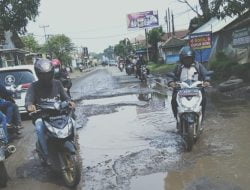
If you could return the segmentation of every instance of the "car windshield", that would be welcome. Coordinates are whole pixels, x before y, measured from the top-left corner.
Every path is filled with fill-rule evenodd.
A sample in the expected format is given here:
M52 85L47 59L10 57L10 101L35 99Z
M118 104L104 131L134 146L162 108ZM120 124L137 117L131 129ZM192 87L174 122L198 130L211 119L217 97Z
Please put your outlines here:
M13 84L17 86L22 84L31 83L36 79L30 70L9 70L7 71L0 71L0 83L6 86L8 86L13 85Z

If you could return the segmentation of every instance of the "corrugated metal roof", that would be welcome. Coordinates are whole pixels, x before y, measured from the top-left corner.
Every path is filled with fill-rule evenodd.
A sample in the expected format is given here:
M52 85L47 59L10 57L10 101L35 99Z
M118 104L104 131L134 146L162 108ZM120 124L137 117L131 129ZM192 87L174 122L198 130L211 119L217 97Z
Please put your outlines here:
M238 16L230 17L228 16L223 19L219 19L216 17L211 18L209 21L194 31L193 33L197 33L206 32L212 31L212 33L215 33L221 30L229 24L238 18Z

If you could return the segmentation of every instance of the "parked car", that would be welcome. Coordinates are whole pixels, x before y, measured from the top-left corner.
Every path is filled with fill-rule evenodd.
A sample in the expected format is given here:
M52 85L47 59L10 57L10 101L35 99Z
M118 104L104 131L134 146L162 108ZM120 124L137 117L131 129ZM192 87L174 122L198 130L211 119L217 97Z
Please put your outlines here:
M17 66L3 68L0 68L0 82L4 85L5 85L7 89L15 91L14 96L15 101L19 108L20 113L25 113L27 112L25 108L25 97L28 89L31 83L37 80L37 77L35 73L34 66L35 65L21 65Z
M109 66L117 66L118 65L116 61L114 60L110 60L109 62Z

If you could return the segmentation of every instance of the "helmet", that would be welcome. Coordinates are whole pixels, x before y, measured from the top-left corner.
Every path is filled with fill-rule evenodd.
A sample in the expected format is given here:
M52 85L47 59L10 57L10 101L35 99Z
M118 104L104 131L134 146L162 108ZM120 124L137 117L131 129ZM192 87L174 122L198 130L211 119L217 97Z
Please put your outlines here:
M52 62L52 64L56 69L56 67L60 67L61 65L61 64L60 60L56 59L54 59L50 62Z
M51 61L47 59L38 59L35 63L34 68L40 84L46 87L50 87L52 85L52 81L54 76L54 68Z
M188 46L183 47L180 51L179 56L181 64L182 64L186 67L190 67L194 62L195 57L195 53L193 49L192 49Z
M57 77L61 74L59 74L61 69L61 64L60 60L56 59L54 59L51 61L53 66L54 66L55 70L55 77Z

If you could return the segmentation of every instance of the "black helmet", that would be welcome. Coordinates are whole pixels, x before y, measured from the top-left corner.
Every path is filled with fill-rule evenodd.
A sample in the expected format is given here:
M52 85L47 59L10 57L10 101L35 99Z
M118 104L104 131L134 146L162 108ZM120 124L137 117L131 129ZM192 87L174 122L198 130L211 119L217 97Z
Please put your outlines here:
M181 64L182 64L186 67L190 67L194 62L195 58L195 54L194 50L189 47L190 46L187 46L183 47L180 51L179 56Z
M51 61L47 59L38 59L35 63L34 67L36 74L38 78L38 81L44 86L48 86L48 87L52 85L52 81L54 76L54 68Z

